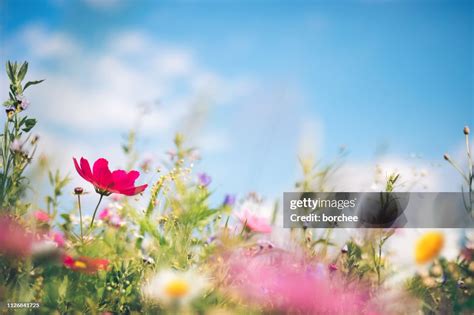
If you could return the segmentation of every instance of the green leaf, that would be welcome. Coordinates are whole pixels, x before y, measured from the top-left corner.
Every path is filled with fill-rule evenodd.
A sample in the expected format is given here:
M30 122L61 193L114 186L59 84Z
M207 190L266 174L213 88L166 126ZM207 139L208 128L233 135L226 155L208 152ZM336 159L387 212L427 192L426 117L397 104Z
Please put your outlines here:
M18 76L17 78L19 82L20 82L24 79L28 69L28 62L24 62L20 68L19 73L18 71Z
M14 105L15 103L15 101L10 99L10 100L5 101L3 104L3 106L8 107L10 107Z
M36 124L37 120L33 118L30 118L25 120L25 126L22 130L25 132L29 132Z
M23 89L24 90L26 90L29 86L38 84L44 81L44 79L42 80L32 81L28 81L25 85Z
M6 68L7 74L11 82L14 82L15 80L15 70L13 65L11 61L7 61L6 66Z

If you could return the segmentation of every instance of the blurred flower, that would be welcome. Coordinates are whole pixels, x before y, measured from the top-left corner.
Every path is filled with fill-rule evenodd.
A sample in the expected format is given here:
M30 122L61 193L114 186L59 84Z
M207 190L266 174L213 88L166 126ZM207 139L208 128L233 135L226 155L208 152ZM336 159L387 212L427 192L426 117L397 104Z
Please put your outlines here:
M423 230L405 228L396 230L395 234L386 241L384 250L390 258L391 265L393 269L393 275L389 279L389 283L395 284L399 282L403 282L407 279L412 277L416 273L423 273L427 271L428 263L440 255L448 260L454 260L460 254L460 245L459 247L460 234L458 230L454 229L439 229L426 232Z
M19 106L21 110L25 110L29 107L30 103L23 95L19 95L21 96L17 96L17 100L19 101Z
M144 285L142 291L144 296L152 301L166 305L174 303L181 305L187 304L196 298L202 295L208 286L208 279L198 272L191 270L185 272L181 272L173 270L162 270L150 279L148 283Z
M332 263L328 265L328 268L331 272L339 270L338 269L338 268L336 264L334 263Z
M109 264L109 261L105 259L100 259L88 257L80 257L76 259L66 254L63 258L63 264L68 268L72 270L87 273L94 273L100 270L106 270Z
M199 173L198 176L199 184L204 187L206 187L211 183L212 179L212 178L205 173Z
M228 288L246 300L253 302L269 310L284 313L321 314L362 314L369 297L368 292L364 287L356 282L349 284L336 274L324 272L325 267L321 272L308 272L308 267L315 265L299 258L294 253L278 252L273 251L254 256L248 256L239 251L231 253L225 260L228 271Z
M265 218L259 217L247 210L245 210L242 212L237 214L238 219L244 224L246 228L253 232L262 233L271 233L272 229L272 228L267 222Z
M110 214L110 212L108 208L104 208L99 214L98 217L99 219L104 220L108 218Z
M444 235L439 232L428 232L421 236L416 243L415 248L415 259L417 263L422 264L426 263L431 261L438 256L442 249L444 245Z
M124 225L124 223L120 216L116 213L108 209L110 208L104 208L99 214L98 216L99 218L100 219L112 226L117 227Z
M31 252L31 246L33 242L33 235L25 230L20 224L11 218L7 216L0 216L0 253L5 254L9 256L28 256Z
M224 199L223 205L228 207L232 207L235 203L236 198L235 195L227 194Z
M10 147L11 151L16 152L22 152L22 149L23 145L19 138L15 138L10 145Z
M129 196L133 196L142 192L146 189L147 185L135 186L135 180L139 177L140 173L134 170L127 172L123 170L116 170L112 172L109 169L107 160L103 158L98 159L93 166L93 172L91 169L89 163L86 159L81 158L80 162L80 166L75 158L73 158L76 169L80 176L94 185L96 192L102 195L109 195L112 193L117 193Z
M53 241L57 244L58 247L62 247L65 245L65 241L63 233L55 231L50 231L47 236L46 238Z
M122 197L122 195L116 193L112 193L114 194L111 194L110 198L115 202L117 202L121 201Z
M37 221L42 223L46 223L50 221L50 217L46 212L39 210L34 212L34 216Z

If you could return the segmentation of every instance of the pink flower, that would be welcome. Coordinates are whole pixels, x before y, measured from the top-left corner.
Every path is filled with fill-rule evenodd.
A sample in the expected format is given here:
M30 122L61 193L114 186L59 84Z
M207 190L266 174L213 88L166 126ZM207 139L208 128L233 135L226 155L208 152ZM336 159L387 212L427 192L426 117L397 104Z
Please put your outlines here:
M34 214L35 219L39 222L46 223L50 221L50 217L49 216L46 212L39 210L37 211L35 211Z
M108 208L104 208L99 214L98 216L100 220L106 220L110 215L109 209Z
M119 227L123 225L123 222L121 218L118 214L111 211L108 208L104 208L99 214L99 219L103 220L104 221L110 225L114 227Z
M139 177L140 173L134 170L127 172L123 170L116 170L112 172L109 169L107 160L103 158L96 160L92 170L87 159L81 158L79 166L77 159L73 158L76 170L82 178L94 185L96 192L102 195L109 195L112 193L116 193L131 196L141 193L147 188L147 184L139 186L135 186L135 180Z
M243 213L236 214L239 219L245 226L247 228L251 231L259 233L271 233L272 229L272 228L267 222L264 218L256 216L256 215L245 209Z
M53 240L58 246L58 247L62 247L65 245L65 241L64 236L61 232L51 231L50 230L49 237L49 238Z
M29 256L31 253L31 246L33 242L34 238L32 234L28 232L17 222L11 218L7 216L0 216L0 253L5 254L11 256Z
M225 266L228 270L228 278L227 287L233 292L238 294L241 298L259 305L270 312L283 313L322 314L363 314L367 308L370 300L369 291L357 282L348 283L335 274L316 273L310 271L315 262L310 262L291 253L279 251L269 251L264 254L250 255L243 251L237 251L224 258Z

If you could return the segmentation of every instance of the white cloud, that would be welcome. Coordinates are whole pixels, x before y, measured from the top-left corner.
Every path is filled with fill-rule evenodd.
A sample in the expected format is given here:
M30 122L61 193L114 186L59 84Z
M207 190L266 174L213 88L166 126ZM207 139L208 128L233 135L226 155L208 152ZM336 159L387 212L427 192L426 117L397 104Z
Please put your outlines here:
M20 36L20 40L27 45L31 54L36 57L43 58L50 58L70 56L76 52L79 48L74 41L66 34L61 32L49 33L42 25L31 25L24 29Z
M407 159L403 159L393 156L386 156L374 162L348 162L340 167L329 180L329 186L334 188L339 191L383 191L388 177L392 174L400 174L400 177L395 187L396 191L412 191L427 192L450 191L457 191L459 187L454 186L455 181L454 174L445 174L445 168L433 162L423 160Z

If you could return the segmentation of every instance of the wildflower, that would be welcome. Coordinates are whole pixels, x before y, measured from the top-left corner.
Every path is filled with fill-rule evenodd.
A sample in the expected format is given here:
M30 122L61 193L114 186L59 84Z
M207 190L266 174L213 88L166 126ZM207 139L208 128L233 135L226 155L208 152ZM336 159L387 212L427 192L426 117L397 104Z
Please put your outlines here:
M91 274L96 272L100 270L106 270L109 264L109 261L105 259L100 259L88 257L80 257L76 259L66 254L63 258L63 264L68 268L72 270Z
M7 118L10 120L12 120L13 116L14 116L16 111L15 112L15 108L11 107L9 109L8 107L5 111L7 115Z
M256 215L247 210L245 210L241 213L237 214L238 219L244 224L247 229L253 232L262 233L271 233L272 229L272 227L268 224L264 218L256 216Z
M331 272L339 270L338 269L338 268L336 264L334 263L332 263L328 265L328 268Z
M108 196L112 193L117 193L129 196L133 196L142 192L146 189L147 185L135 186L135 180L139 177L140 173L134 170L127 172L123 170L116 170L112 172L109 169L107 160L103 158L98 159L93 166L93 170L91 170L89 163L86 159L81 158L79 166L77 159L73 158L76 169L80 176L84 178L87 181L93 184L97 193Z
M23 146L22 142L18 139L14 139L10 146L11 151L16 152L22 152L22 146Z
M232 207L235 203L236 198L235 195L227 194L224 199L223 205L227 207Z
M421 236L416 243L415 248L415 259L418 264L423 264L428 262L432 260L438 256L442 249L444 244L444 235L439 232L428 232Z
M338 274L326 272L326 268L322 268L321 272L308 272L308 266L311 270L313 265L294 253L287 253L279 251L270 251L265 254L253 256L247 256L241 252L233 252L224 260L225 266L228 270L228 279L226 284L229 289L245 299L255 303L273 313L328 314L361 314L368 297L366 290L362 285L355 282L348 286Z
M39 210L34 212L34 216L37 221L41 223L48 223L50 221L50 217L46 212Z
M206 187L211 183L212 179L212 178L205 173L199 173L198 176L199 184L204 187Z
M58 247L62 247L65 245L65 241L64 236L61 232L51 231L50 232L48 236L48 237L56 243Z
M19 223L7 216L0 216L0 253L5 254L9 256L28 256L31 252L31 246L33 242L33 235L25 230Z
M98 218L101 220L105 220L110 216L110 212L108 208L105 208L99 213Z
M107 208L104 208L99 214L99 219L100 219L114 227L119 227L123 225L124 223L119 215L111 211Z
M147 284L143 287L142 291L144 296L152 301L166 305L174 304L185 305L203 294L208 285L208 279L195 271L191 270L184 272L180 272L172 270L163 270L151 278Z
M22 94L21 96L17 97L17 99L19 102L19 107L21 111L25 110L29 107L30 103Z

